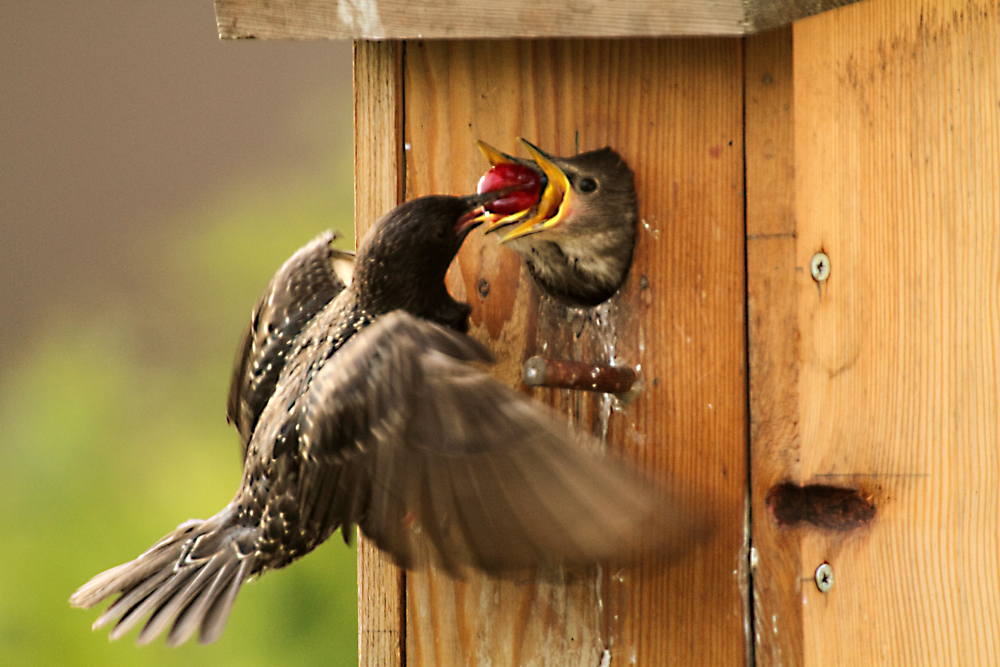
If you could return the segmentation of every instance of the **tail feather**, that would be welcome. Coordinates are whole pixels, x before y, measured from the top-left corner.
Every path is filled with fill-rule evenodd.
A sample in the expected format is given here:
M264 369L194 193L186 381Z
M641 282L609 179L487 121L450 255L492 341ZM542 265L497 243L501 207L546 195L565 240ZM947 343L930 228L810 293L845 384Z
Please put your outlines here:
M158 573L168 564L176 559L170 551L159 551L159 543L135 560L110 569L97 575L77 590L70 599L71 605L80 608L91 608L111 595L125 590L125 582L133 582L129 588L134 588Z
M179 612L178 616L166 639L166 644L171 647L178 646L188 640L200 626L205 616L206 610L211 603L217 599L220 591L224 589L236 574L240 564L233 561L226 561L208 586L200 592L190 604Z
M134 560L96 575L73 594L69 602L76 607L89 608L114 595L120 595L94 623L94 630L115 623L109 635L111 641L120 638L148 618L137 639L138 645L148 644L172 625L167 644L176 645L188 640L199 627L201 642L209 644L221 635L236 596L243 582L258 570L256 552L246 553L246 546L258 528L238 525L235 520L235 508L231 506L210 519L186 522Z
M116 622L144 600L161 584L171 575L171 571L166 568L149 577L129 592L123 594L99 616L92 626L94 630L100 629L112 622ZM112 590L108 595L114 594Z
M162 602L152 613L148 621L138 635L137 640L137 645L146 645L162 633L171 623L175 621L182 609L190 605L201 593L205 586L209 584L222 567L223 557L217 555L212 558L193 575L177 593Z
M109 634L109 640L117 640L142 622L144 617L152 612L165 602L170 600L187 582L191 575L190 568L183 568L175 572L165 580L140 602L128 610L121 618Z
M245 559L240 565L234 576L221 589L218 595L210 601L205 613L201 628L199 639L200 643L207 644L214 642L220 637L224 629L226 621L231 610L237 594L243 583L250 575L249 567L251 563Z

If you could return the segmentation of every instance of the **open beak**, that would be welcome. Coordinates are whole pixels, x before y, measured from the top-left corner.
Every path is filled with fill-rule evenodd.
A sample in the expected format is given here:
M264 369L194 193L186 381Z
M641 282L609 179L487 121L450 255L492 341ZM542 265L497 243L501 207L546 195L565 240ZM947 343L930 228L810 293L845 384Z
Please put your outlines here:
M485 205L493 202L506 196L516 189L516 187L507 187L473 196L468 198L469 203L474 208L460 217L455 226L455 233L460 236L467 233L481 224L495 219L496 215L485 209Z
M504 163L516 163L516 161L513 157L508 155L484 142L477 139L476 144L477 146L491 164L493 166Z
M501 243L542 231L553 228L565 218L572 205L573 191L566 174L551 161L550 157L525 139L520 138L531 157L542 171L547 180L542 196L537 205L531 208L501 217L491 214L486 218L489 224L485 231L487 234L517 223L515 227L500 238ZM507 162L517 162L513 158L481 141L477 141L477 145L493 166Z
M486 235L525 218L532 212L533 208L529 208L512 214L504 215L495 214L487 212L484 221L489 223L484 232ZM480 140L475 143L493 167L499 164L510 163L517 164L517 160Z
M540 166L549 181L534 214L524 220L500 239L502 243L510 240L553 228L563 220L573 203L573 191L567 176L547 155L525 139L520 138L534 161Z

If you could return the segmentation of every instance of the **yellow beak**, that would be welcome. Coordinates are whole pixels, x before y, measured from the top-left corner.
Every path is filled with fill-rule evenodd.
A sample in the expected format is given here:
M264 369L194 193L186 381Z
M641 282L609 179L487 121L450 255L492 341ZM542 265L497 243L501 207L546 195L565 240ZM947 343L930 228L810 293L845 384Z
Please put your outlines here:
M488 234L515 223L520 223L500 239L501 243L549 229L559 224L566 217L566 212L571 206L574 195L568 177L547 155L525 139L520 138L529 154L547 177L548 184L538 204L534 207L501 217L486 212L481 216L482 220L488 223L484 233ZM493 166L505 163L517 163L515 159L484 142L477 140L476 145Z
M564 172L549 159L549 157L532 144L524 139L520 138L532 158L545 174L548 180L548 184L534 213L501 238L501 243L553 228L563 220L573 203L573 191L568 178ZM501 225L491 225L489 231Z
M477 146L491 164L493 166L504 163L515 163L516 161L512 157L507 155L486 143L477 139L476 144Z
M525 209L525 210L502 216L485 211L482 220L488 223L484 230L485 235L491 233L502 227L509 225L522 219L528 215L532 209ZM476 144L492 166L505 163L516 163L517 161L513 158L484 142L477 139Z

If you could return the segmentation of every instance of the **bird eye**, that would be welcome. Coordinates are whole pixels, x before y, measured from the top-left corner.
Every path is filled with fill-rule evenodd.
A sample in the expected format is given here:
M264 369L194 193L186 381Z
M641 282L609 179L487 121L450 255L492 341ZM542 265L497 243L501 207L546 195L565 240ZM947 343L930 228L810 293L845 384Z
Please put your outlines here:
M584 177L579 181L577 185L577 189L582 192L587 193L592 192L597 189L597 182L593 179L588 177Z

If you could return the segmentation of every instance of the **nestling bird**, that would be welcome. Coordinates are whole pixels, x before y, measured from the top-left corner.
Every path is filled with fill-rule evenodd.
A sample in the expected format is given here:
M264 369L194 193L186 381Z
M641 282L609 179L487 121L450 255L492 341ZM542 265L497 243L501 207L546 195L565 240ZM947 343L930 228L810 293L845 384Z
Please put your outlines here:
M488 207L492 212L486 234L503 230L500 241L519 253L541 290L566 305L590 307L608 300L622 286L632 261L637 207L633 173L618 153L607 147L565 158L550 156L525 140L521 140L534 161L512 158L479 140L477 144L494 168L479 182L479 192L530 181L531 171L542 179L541 196L526 198L523 189L497 207Z
M351 258L329 248L330 234L321 236L295 254L275 275L256 308L237 357L227 412L244 440L244 475L233 501L208 520L188 520L134 560L97 575L71 596L73 606L88 608L112 596L119 596L94 624L95 629L113 623L112 640L144 622L137 641L143 645L167 630L167 645L181 644L197 631L205 644L219 638L240 587L248 578L287 565L317 547L339 527L346 543L356 526L403 567L422 565L425 554L455 577L471 566L496 575L537 567L627 559L641 541L668 552L683 547L694 532L690 519L630 470L581 446L581 439L543 405L500 384L481 368L491 353L465 334L470 308L449 296L444 281L446 270L469 231L481 222L480 207L504 195L502 191L474 197L430 196L404 203L378 221L362 241L350 280L335 268Z

